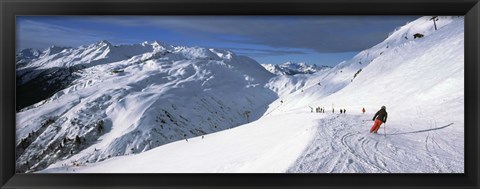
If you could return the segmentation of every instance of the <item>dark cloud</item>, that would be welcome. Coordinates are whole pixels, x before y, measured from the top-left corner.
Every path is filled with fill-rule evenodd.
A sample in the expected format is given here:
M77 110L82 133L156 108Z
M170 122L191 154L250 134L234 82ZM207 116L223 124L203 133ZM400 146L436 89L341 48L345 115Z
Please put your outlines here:
M299 54L307 52L327 53L352 52L366 49L382 41L397 27L417 18L413 16L80 16L78 17L61 17L64 23L75 23L75 29L63 24L58 25L25 19L17 22L17 41L17 49L32 47L42 49L53 44L61 46L78 46L92 43L105 39L116 42L129 43L148 40L143 38L142 32L148 30L159 31L159 38L170 38L161 36L168 31L176 38L169 41L180 45L193 44L197 43L203 46L209 46L216 45L222 48L231 47L238 53L257 57L287 54ZM128 30L132 34L121 36L107 33L116 31ZM101 29L93 27L80 29L83 23L96 23ZM52 17L48 20L56 20ZM106 28L117 28L116 30ZM249 47L243 49L239 47Z
M274 48L297 48L310 49L320 53L344 52L359 51L370 47L384 40L390 32L397 27L406 24L406 22L419 18L412 16L292 16L288 17L282 16L223 16L219 17L213 16L158 16L156 17L96 17L91 19L95 21L113 23L128 26L144 26L166 28L189 35L195 35L196 37L211 38L220 41L247 44L265 45Z

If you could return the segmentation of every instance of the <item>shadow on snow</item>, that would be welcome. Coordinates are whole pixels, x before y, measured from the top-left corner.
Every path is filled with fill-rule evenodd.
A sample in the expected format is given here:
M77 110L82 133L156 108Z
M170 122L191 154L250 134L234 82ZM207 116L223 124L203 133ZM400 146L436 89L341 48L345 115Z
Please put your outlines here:
M396 133L390 134L385 134L388 135L398 135L405 134L418 133L427 132L435 130L443 129L450 126L454 124L455 123L449 123L451 124L447 124L447 125L435 128L428 129L415 131L407 132Z

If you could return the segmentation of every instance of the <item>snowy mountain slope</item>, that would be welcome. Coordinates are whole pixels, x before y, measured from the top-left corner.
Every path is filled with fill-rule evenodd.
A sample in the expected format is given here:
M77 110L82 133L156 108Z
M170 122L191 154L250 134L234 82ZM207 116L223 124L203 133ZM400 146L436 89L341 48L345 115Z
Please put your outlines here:
M128 59L134 56L150 52L168 51L164 48L174 48L166 45L162 47L158 42L129 45L113 45L105 40L97 43L76 48L52 46L43 51L36 59L28 59L28 62L17 65L16 75L18 95L17 102L17 111L49 97L68 86L77 78L76 72L85 68L101 64L109 63Z
M287 62L286 63L280 64L261 64L265 69L274 74L279 75L286 75L307 74L311 74L317 72L321 70L329 69L331 67L325 66L317 66L316 64L310 65L308 65L302 62L301 63Z
M400 112L403 117L422 117L420 114L433 115L440 120L453 118L451 112L438 110L446 110L444 106L453 103L449 110L463 112L464 84L464 77L463 20L459 20L446 26L430 36L394 49L379 57L363 70L364 74L360 74L354 82L336 93L326 98L322 99L322 102L327 104L334 103L345 106L350 106L361 99L362 103L370 106L369 109L373 109L384 104L389 104L389 106ZM453 120L463 122L463 114L455 114L457 117ZM363 105L359 105L351 107L359 109ZM355 92L355 96L349 95ZM452 109L454 106L459 108Z
M61 68L78 66L83 68L108 63L119 61L131 58L131 57L149 52L166 51L165 47L156 42L150 44L146 43L130 45L113 45L109 42L105 40L87 46L83 46L76 48L72 48L52 46L45 50L39 58L29 63L28 65L17 70L17 76L21 77L20 83L23 84L37 77L41 72L37 70L47 70L53 68Z
M266 87L277 93L281 97L285 97L292 93L299 92L303 91L307 87L323 87L320 78L316 82L313 78L329 73L329 69L324 69L312 74L283 75L280 75L271 79L267 84ZM284 98L280 99L281 100Z
M334 107L344 106L347 104L337 104L333 101L322 104L317 103L319 100L336 93L348 86L357 89L363 89L367 86L376 86L372 83L376 82L378 73L386 74L393 67L402 65L408 61L403 59L413 60L425 53L429 53L430 48L434 48L435 43L441 43L446 36L439 34L444 26L450 25L452 22L457 21L457 23L449 27L458 27L462 24L463 17L441 17L436 21L438 30L436 32L430 17L426 16L409 23L397 29L385 40L369 49L362 51L350 60L342 62L330 70L313 75L305 80L298 80L305 84L300 85L293 78L291 82L297 85L289 85L291 90L285 89L283 91L292 91L291 95L284 94L280 96L286 103L285 109L303 108L307 106L321 106L332 109L332 103ZM438 56L438 52L433 52L432 54L424 56L424 59L430 58L434 58L447 64L451 62L452 57ZM462 59L455 59L463 63L463 53L446 51L443 53L454 53ZM352 103L365 98L361 98L357 95L349 95ZM457 37L463 37L462 31L451 31L450 37L457 35ZM282 82L270 83L270 88L281 87ZM420 33L424 34L423 38L413 39L413 34ZM370 70L375 69L375 73L366 73L364 69L368 66ZM360 77L373 79L368 81L356 81ZM409 77L398 76L397 80L409 79ZM426 72L434 62L433 62L429 65L419 65L425 66ZM398 93L405 88L396 87ZM333 96L330 98L340 102L340 98L336 98ZM423 74L417 73L418 79L422 78ZM426 39L430 39L429 44L423 43ZM304 92L300 90L293 90L301 86ZM362 107L365 105L357 105L356 110ZM365 92L373 93L373 88ZM445 43L446 50L451 48ZM378 80L391 81L387 79L383 79L379 78ZM415 69L416 65L412 65L411 69ZM378 65L370 66L373 62ZM399 52L400 50L408 51L410 52ZM423 44L423 46L414 46L416 45ZM461 46L454 46L460 48L464 48ZM429 36L434 34L436 37ZM394 88L393 83L390 87ZM450 65L459 65L451 63Z
M97 162L116 156L143 152L161 145L171 142L235 127L256 119L262 115L267 105L277 97L275 93L263 87L273 75L264 69L252 59L234 54L228 51L191 47L167 47L163 48L159 46L152 51L120 61L100 64L79 70L75 73L77 77L70 86L56 93L51 97L25 109L17 114L17 172L40 170L51 164L61 160L68 162L67 158L75 159L80 162ZM157 51L157 49L170 49L167 51Z
M260 119L244 125L227 130L206 135L204 139L197 137L188 141L180 140L139 154L115 157L101 162L88 162L79 155L54 163L41 172L225 172L303 172L376 173L380 172L401 173L462 173L464 169L464 109L464 50L463 44L464 36L463 17L439 17L437 24L438 30L434 29L429 17L423 17L395 30L384 42L361 52L351 60L343 62L331 69L308 75L282 76L269 78L265 88L276 92L280 98L266 105L267 111L260 111L263 115ZM367 132L373 124L372 117L381 105L385 105L389 114L387 122L376 135ZM310 107L326 107L326 113L310 113ZM424 38L416 39L409 36L422 32ZM338 108L347 109L347 114L338 115ZM366 107L366 115L361 113L361 107ZM387 135L382 136L384 127ZM330 112L333 105L335 113Z

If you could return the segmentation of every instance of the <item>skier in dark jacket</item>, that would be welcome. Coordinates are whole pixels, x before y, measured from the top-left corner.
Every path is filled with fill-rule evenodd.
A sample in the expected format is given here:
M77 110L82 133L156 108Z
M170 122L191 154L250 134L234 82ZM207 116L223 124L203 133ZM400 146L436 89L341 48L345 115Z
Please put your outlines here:
M377 133L378 129L379 131L380 126L382 123L386 123L387 117L388 115L386 111L386 107L384 106L382 106L380 110L375 114L372 120L373 121L375 121L373 126L371 127L370 132L371 133Z

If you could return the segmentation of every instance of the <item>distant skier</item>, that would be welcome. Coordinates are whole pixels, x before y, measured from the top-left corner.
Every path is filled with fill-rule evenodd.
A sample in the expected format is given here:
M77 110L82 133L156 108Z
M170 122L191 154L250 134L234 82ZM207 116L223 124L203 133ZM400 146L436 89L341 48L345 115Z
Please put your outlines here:
M344 113L343 112L343 109L340 109L340 114Z
M334 108L332 108L332 113L334 113Z
M378 129L379 131L380 126L382 123L386 123L387 117L388 115L386 111L386 107L384 106L382 106L380 110L375 114L372 120L373 121L375 121L373 126L371 127L370 132L371 133L377 133Z
M365 108L362 108L362 113L364 114L366 112Z
M187 136L188 135L184 134L184 139L185 137L186 142L188 142Z
M313 107L309 106L311 109L311 113L313 113Z
M345 114L346 113L346 109L343 109L343 113Z

